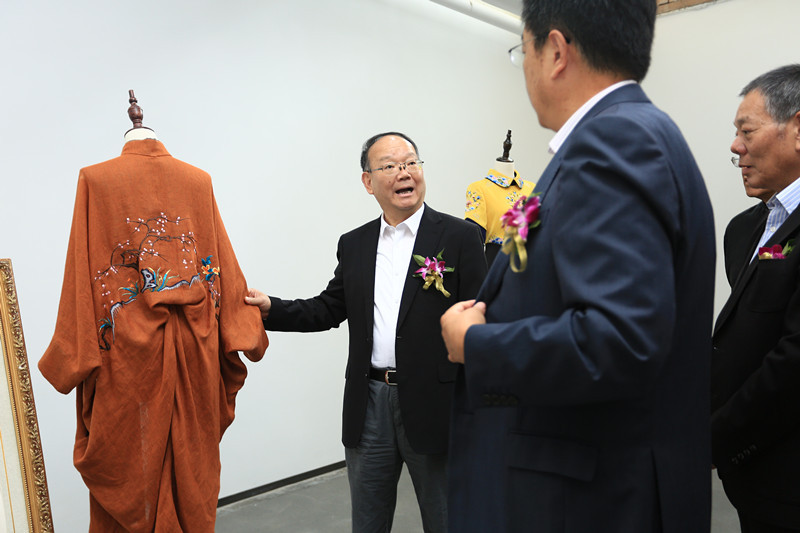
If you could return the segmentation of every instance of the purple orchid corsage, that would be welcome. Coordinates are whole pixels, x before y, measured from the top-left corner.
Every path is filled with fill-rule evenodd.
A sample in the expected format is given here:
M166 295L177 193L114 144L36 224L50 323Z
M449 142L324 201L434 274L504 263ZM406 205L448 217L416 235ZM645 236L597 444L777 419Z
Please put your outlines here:
M541 202L538 193L532 195L520 197L508 211L501 216L501 223L505 230L504 241L501 250L510 257L510 266L513 272L523 272L527 266L527 253L525 247L530 229L540 226L539 213Z
M758 259L762 260L785 259L794 249L793 242L794 244L794 239L787 241L785 246L778 244L768 247L760 247L758 250Z
M443 287L443 278L445 273L454 271L454 267L447 267L442 257L444 250L441 250L435 258L424 257L420 255L413 255L413 258L420 267L412 276L423 278L424 282L423 289L426 290L433 284L437 290L441 292L445 297L450 298L450 293Z

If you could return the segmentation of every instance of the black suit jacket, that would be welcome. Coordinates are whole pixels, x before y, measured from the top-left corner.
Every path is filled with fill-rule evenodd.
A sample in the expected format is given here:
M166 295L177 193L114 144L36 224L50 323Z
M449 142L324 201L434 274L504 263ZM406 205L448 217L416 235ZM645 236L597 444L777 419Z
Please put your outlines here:
M749 261L763 228L763 216L754 215L758 205L734 218L726 233L726 256L731 253L729 278L735 279L732 292L716 323L713 340L711 396L712 404L712 455L729 499L742 512L765 521L792 528L800 527L800 253L797 249L784 259ZM768 242L768 246L785 243L800 236L800 210L795 210ZM737 263L742 266L738 277L735 272Z
M425 206L412 254L434 258L442 249L444 262L456 270L444 275L444 287L452 294L447 298L432 286L423 291L421 278L411 276L420 267L410 258L397 324L396 352L397 378L403 423L412 448L419 453L443 453L447 451L448 430L454 383L458 366L447 361L447 352L441 335L440 316L454 303L475 297L486 273L487 268L477 227L462 220L436 211ZM289 301L270 296L273 305L264 326L269 331L321 331L336 327L347 318L349 329L349 350L344 397L342 439L345 446L354 447L359 444L366 412L372 348L375 268L380 223L380 217L341 236L337 251L338 265L326 289L316 297Z
M738 214L729 223L724 234L724 257L726 276L731 287L733 287L738 277L751 260L757 243L763 231L769 210L764 202L759 202L758 204Z

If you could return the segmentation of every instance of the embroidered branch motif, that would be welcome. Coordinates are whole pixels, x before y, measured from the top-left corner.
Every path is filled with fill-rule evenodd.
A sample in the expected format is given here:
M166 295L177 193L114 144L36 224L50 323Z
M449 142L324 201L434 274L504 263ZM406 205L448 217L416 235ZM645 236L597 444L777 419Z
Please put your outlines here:
M189 219L179 217L172 219L162 212L159 216L145 220L127 218L126 223L133 228L128 239L117 244L111 251L108 268L97 272L94 281L97 286L106 314L99 322L99 345L101 350L110 350L115 338L115 320L122 308L133 303L144 293L168 291L206 281L215 307L219 307L220 295L213 283L220 274L219 266L211 266L212 255L200 260L202 272L198 272L196 240L192 230L181 232L180 226ZM142 266L141 262L152 263L167 263L162 267Z

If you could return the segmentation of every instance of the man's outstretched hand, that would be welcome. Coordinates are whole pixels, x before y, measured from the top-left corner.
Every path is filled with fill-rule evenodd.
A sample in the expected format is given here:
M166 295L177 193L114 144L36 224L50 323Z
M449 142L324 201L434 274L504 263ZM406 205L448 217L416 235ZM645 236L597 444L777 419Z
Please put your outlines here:
M267 318L271 305L271 300L267 295L257 290L258 289L248 288L248 295L244 299L247 304L259 307L261 313L262 319Z

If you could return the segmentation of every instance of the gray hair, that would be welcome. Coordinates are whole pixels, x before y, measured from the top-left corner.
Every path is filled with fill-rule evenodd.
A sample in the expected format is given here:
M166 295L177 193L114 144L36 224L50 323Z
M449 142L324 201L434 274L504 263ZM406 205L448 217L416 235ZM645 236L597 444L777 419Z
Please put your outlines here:
M757 89L764 98L767 113L778 123L787 123L800 109L800 64L793 64L774 69L756 78L745 86L738 96L744 96Z

